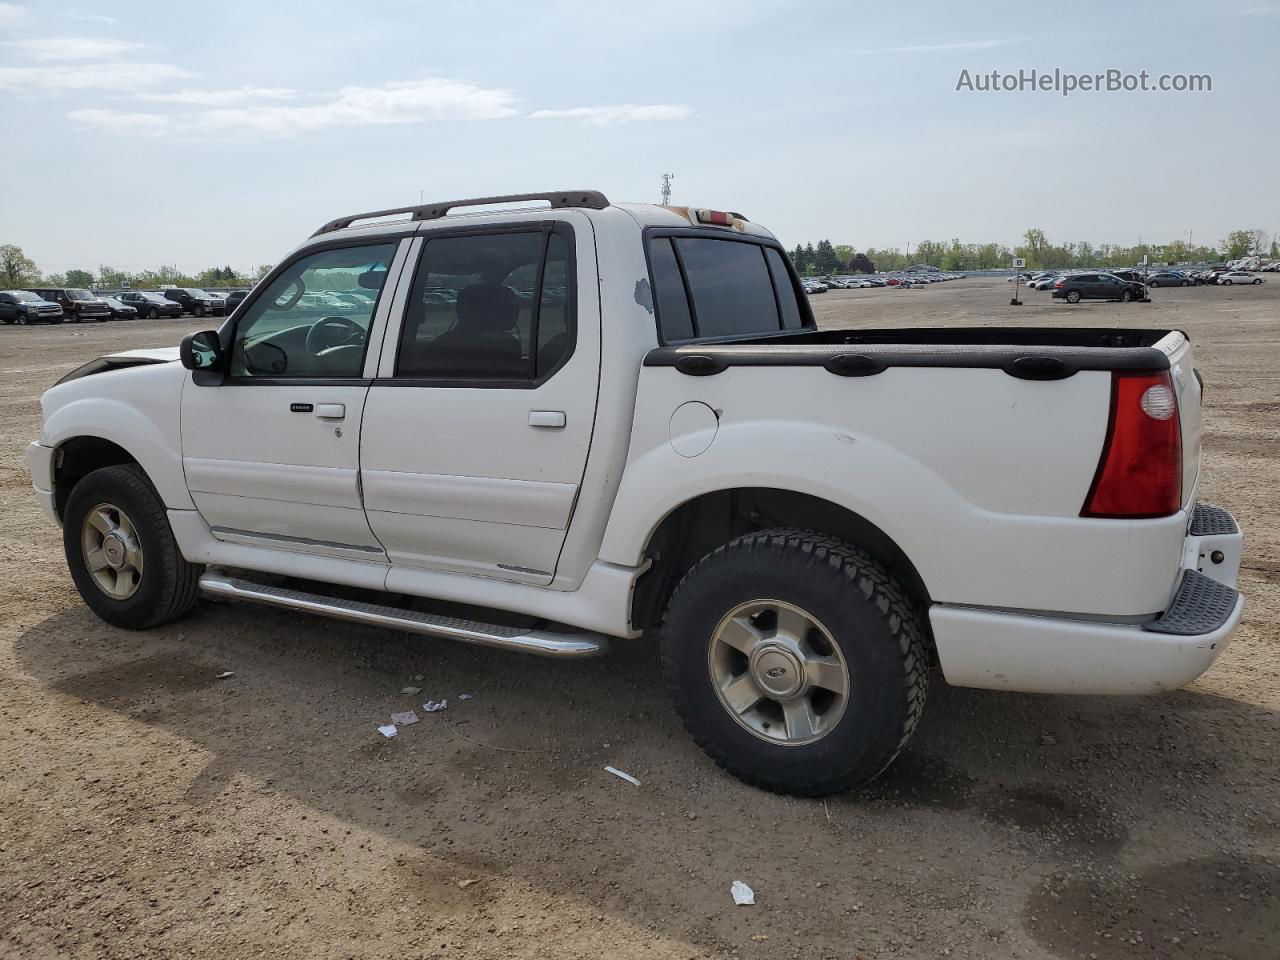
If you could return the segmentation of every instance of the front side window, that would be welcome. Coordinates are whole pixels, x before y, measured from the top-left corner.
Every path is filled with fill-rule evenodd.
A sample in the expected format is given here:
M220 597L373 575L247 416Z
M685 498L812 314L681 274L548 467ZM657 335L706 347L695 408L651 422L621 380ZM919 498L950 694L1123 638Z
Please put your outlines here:
M655 303L663 342L691 339L766 334L804 327L804 314L790 273L779 250L756 243L708 237L678 236L673 237L657 236L650 241L649 250Z
M456 380L541 380L553 372L571 353L573 331L568 242L557 232L530 231L443 237L427 241L415 277L403 323L395 372L398 377Z
M288 267L256 298L237 325L231 349L230 376L245 378L305 377L360 378L377 298L384 285L396 245L388 243L327 250L305 256ZM368 293L373 299L351 302L336 295L350 291Z

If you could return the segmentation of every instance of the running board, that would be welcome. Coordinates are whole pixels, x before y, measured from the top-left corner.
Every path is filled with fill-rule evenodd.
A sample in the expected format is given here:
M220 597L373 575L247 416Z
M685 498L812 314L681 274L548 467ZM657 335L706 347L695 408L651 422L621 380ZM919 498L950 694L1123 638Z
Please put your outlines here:
M607 651L608 640L604 635L592 633L573 634L504 626L402 609L376 604L330 597L293 589L257 583L211 569L198 580L201 591L209 597L241 601L294 610L340 620L557 658L568 659L599 656Z

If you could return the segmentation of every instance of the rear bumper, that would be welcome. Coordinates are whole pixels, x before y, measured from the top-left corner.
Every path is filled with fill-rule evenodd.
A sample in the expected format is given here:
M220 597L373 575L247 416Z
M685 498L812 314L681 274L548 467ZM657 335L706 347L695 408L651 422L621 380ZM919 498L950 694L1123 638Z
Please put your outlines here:
M1200 676L1219 656L1237 629L1245 601L1235 588L1243 542L1238 526L1227 511L1201 503L1195 510L1183 545L1182 564L1165 612L1141 622L1122 623L939 604L930 609L930 620L943 673L951 685L1025 692L1065 694L1150 694L1178 688Z

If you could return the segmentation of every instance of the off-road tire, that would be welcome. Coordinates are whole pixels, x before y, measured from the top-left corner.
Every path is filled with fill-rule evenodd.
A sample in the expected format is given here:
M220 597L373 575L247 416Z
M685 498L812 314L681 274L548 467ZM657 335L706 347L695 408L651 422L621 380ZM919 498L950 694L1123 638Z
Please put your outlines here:
M99 618L116 627L140 630L157 626L185 615L196 604L201 566L187 562L181 554L168 522L164 505L140 467L131 464L106 467L91 472L78 482L69 496L63 516L64 551L73 581L86 604ZM140 581L135 594L121 601L106 595L98 586L88 568L80 545L85 516L95 505L102 503L111 504L126 512L136 529L144 559Z
M922 616L898 582L880 564L859 548L824 534L800 529L780 528L744 535L712 551L688 571L672 595L661 632L661 660L666 688L689 734L718 765L745 782L774 792L804 796L819 796L849 790L870 782L891 764L919 722L927 696L931 668ZM722 618L739 604L763 598L795 604L817 617L838 645L849 670L850 694L843 714L829 732L814 742L792 745L769 742L744 728L721 702L708 667L708 645Z

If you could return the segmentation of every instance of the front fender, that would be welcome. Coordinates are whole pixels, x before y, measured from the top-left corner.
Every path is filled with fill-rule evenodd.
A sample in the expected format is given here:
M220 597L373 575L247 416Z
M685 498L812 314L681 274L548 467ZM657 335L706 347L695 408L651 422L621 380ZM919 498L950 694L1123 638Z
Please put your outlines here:
M96 437L112 442L130 454L144 470L168 509L195 509L185 484L181 456L180 403L183 368L174 362L111 371L63 383L47 391L41 399L44 415L40 443L54 449L77 437Z

